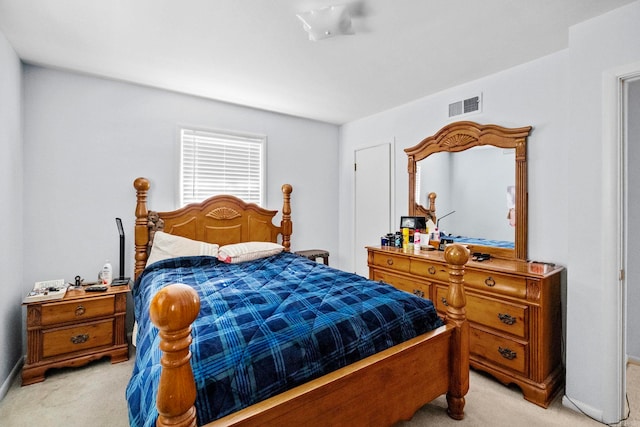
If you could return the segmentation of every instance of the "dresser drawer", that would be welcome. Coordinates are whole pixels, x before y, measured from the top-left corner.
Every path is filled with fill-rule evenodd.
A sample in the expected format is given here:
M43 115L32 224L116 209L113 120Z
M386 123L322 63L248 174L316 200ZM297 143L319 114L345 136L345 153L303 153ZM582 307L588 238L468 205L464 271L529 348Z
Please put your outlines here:
M505 338L471 327L470 330L470 346L473 355L487 360L493 363L510 369L524 375L527 375L527 353L526 355L527 345Z
M518 276L513 276L496 273L489 271L482 271L471 269L466 269L464 277L464 281L466 286L520 298L526 298L526 278Z
M448 282L449 278L449 274L446 265L437 263L429 262L431 261L413 259L411 262L410 272L419 276L428 278L433 280L437 280L441 281Z
M374 265L387 268L392 268L399 271L410 272L410 260L407 256L388 254L374 253L373 260Z
M526 316L527 312L527 306L513 304L472 295L467 295L467 311L469 320L522 338L526 338L527 328L527 320Z
M103 297L56 303L43 305L42 310L42 317L41 319L42 325L49 325L94 318L98 317L114 315L114 295Z
M42 332L43 345L43 358L76 352L102 346L108 346L113 344L113 319L105 319L107 320L72 326L66 328L46 330Z
M523 305L514 304L502 301L491 299L476 295L472 295L467 293L466 298L467 303L466 307L467 317L469 321L511 334L521 338L527 338L527 317L528 307ZM446 296L447 298L448 288L443 286L438 286L436 292L436 309L445 313L447 306Z
M379 271L374 271L373 280L383 282L392 285L396 288L424 298L430 298L430 289L429 285L420 283L404 277Z

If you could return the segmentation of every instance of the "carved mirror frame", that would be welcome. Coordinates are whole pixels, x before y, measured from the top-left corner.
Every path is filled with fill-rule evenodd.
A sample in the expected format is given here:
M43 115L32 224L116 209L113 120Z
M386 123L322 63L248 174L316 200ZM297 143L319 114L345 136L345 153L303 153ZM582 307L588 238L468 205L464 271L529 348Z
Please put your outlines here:
M507 128L492 124L484 125L468 121L462 121L449 124L433 135L424 139L416 145L404 150L408 157L409 193L409 216L426 216L436 223L435 202L435 194L429 194L430 207L422 207L415 198L416 174L416 163L432 154L442 152L459 152L478 146L488 145L508 149L515 149L515 179L516 193L515 204L516 216L514 249L508 249L476 245L471 249L475 252L489 253L496 257L523 260L527 260L528 202L528 190L526 142L532 126L517 128Z

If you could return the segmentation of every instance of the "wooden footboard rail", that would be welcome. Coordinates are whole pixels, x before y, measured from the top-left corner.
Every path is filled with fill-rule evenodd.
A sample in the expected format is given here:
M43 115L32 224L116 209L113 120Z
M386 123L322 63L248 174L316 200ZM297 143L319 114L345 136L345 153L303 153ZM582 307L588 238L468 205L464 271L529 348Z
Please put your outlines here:
M199 296L189 285L173 284L164 288L155 295L150 308L151 318L160 331L162 358L162 369L157 397L158 418L156 426L197 426L195 406L196 390L190 363L191 325L197 316L200 308ZM462 419L464 415L465 396L469 387L469 329L465 308L466 302L464 288L464 267L469 257L467 249L459 245L451 245L446 249L445 258L448 263L450 284L447 299L446 330L428 334L433 335L437 345L448 350L446 355L428 355L433 358L442 357L446 361L443 366L449 370L448 374L443 374L449 415L452 419ZM234 425L278 425L283 413L289 416L292 411L300 412L294 416L299 421L309 416L304 409L304 395L302 401L299 393L287 403L286 409L276 408L280 403L257 404L261 409L255 409L249 417L232 418ZM333 424L326 418L315 418L303 424ZM353 418L349 413L345 423L353 425L371 423ZM330 403L345 400L343 390L340 399L328 399ZM371 403L365 402L368 411L376 411ZM335 379L330 373L323 387ZM442 342L443 337L450 341L443 347L436 342ZM340 380L354 373L350 372L346 375L335 375ZM231 424L227 417L220 422L225 425ZM405 415L399 415L393 422L405 419ZM318 390L310 388L306 393L313 394ZM308 400L315 406L317 400ZM341 385L333 388L349 388ZM416 345L407 343L406 348ZM379 389L374 393L385 393ZM261 418L254 418L257 412ZM320 393L326 395L328 390ZM389 407L394 406L390 400Z

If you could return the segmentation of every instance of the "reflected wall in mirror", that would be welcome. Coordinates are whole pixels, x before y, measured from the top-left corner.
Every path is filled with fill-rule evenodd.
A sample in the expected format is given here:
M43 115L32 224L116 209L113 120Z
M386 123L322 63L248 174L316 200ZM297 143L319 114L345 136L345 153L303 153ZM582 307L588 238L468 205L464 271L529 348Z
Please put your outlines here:
M434 135L405 150L408 156L409 188L409 215L423 215L429 217L436 223L440 217L439 230L456 237L461 236L467 238L463 243L469 243L473 251L488 253L501 258L527 259L527 188L526 139L532 127L510 129L494 125L482 125L472 122L457 122L446 126ZM435 210L434 194L437 198L437 214Z

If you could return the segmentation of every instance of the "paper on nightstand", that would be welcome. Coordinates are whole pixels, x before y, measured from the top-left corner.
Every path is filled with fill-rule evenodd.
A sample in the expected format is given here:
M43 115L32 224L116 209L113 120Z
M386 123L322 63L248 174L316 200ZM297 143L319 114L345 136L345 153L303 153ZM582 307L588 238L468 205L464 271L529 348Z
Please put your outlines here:
M32 291L23 299L23 303L29 303L41 301L56 300L64 298L67 290L68 284L65 283L64 279L59 279L55 280L36 282Z

